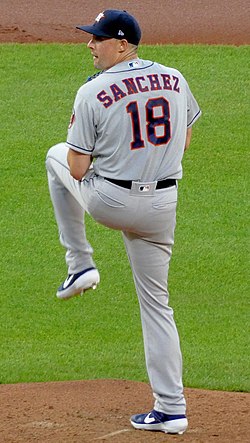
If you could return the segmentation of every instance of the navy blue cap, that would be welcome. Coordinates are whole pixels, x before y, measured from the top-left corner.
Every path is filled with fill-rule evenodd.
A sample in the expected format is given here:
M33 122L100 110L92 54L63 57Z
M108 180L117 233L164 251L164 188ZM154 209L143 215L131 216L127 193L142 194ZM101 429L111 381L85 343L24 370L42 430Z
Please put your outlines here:
M97 16L93 25L77 26L77 29L79 29L96 36L101 37L120 39L125 39L131 44L138 45L141 38L141 31L138 23L134 17L127 12L122 10L115 10L111 9L104 11Z

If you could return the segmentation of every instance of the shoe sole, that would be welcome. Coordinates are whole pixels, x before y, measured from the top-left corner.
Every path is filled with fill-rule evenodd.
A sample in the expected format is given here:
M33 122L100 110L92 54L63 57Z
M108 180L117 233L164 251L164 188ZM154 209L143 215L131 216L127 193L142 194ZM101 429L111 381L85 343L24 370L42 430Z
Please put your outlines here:
M135 429L153 431L161 431L165 433L173 434L177 434L181 435L186 431L188 426L188 422L186 418L181 419L171 420L166 422L154 424L140 424L136 423L131 420L130 421L132 425Z
M78 278L70 287L56 293L57 298L63 300L67 300L75 296L83 295L84 292L89 289L96 289L97 285L99 284L100 280L99 272L95 269L94 269L87 272Z

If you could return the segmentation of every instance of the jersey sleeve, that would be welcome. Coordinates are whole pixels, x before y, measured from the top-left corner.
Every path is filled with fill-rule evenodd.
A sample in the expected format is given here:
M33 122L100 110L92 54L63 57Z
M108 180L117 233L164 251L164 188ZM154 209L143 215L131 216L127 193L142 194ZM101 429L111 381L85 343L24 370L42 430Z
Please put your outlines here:
M198 119L201 115L201 111L198 104L191 91L187 83L186 82L187 98L187 128L192 127L192 126Z
M91 155L92 151L94 150L96 135L94 116L94 111L88 99L80 89L77 94L75 99L73 111L71 116L70 123L68 128L68 132L66 144L69 148L82 153Z

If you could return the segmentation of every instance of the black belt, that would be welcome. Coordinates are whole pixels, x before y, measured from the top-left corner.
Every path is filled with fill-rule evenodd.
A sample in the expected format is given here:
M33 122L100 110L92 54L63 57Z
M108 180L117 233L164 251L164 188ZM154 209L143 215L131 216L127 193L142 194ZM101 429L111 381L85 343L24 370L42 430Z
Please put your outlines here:
M157 182L156 187L156 189L162 189L177 185L176 184L176 180L174 179L164 179L166 180L161 180ZM131 189L132 183L132 181L120 180L109 178L104 177L105 179L106 180L119 186L124 188Z

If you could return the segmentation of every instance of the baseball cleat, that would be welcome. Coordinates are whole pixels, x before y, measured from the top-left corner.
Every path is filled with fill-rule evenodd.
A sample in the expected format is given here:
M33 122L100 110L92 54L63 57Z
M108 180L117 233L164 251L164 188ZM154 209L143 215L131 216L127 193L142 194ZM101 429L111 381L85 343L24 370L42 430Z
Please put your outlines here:
M186 430L188 426L188 421L185 415L170 415L154 410L153 410L147 414L140 414L132 416L130 420L132 426L136 429L154 431L161 431L166 433L175 434L183 434Z
M59 287L56 294L57 298L65 300L77 295L82 295L86 290L91 289L95 289L100 281L100 276L98 270L95 268L89 268L76 274L69 274L64 282Z

